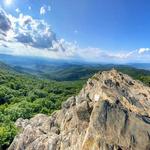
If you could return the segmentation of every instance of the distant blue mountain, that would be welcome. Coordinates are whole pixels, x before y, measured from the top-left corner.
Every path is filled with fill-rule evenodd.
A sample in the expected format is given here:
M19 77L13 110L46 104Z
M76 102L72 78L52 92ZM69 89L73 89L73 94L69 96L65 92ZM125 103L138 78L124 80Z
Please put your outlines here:
M11 65L9 66L25 67L30 68L30 69L36 66L37 65L50 65L54 64L55 66L57 65L62 66L66 65L66 67L71 65L91 65L95 66L100 65L108 65L112 66L117 64L112 64L100 63L102 64L94 63L90 63L78 61L72 61L57 59L58 60L54 59L49 59L37 57L18 56L9 55L1 54L0 55L0 61L4 62L5 63ZM140 69L150 70L150 63L130 63L126 64L123 65L125 65Z
M132 76L133 75L150 75L149 66L149 64L128 64L124 65L110 64L100 64L92 63L69 61L62 60L48 59L32 57L15 56L7 55L0 55L0 61L7 64L8 65L16 71L20 73L25 73L35 75L42 78L57 80L62 81L67 80L71 80L86 79L93 75L95 73L99 71L110 70L111 68L115 68L119 70ZM145 70L134 69L136 68L145 69Z
M127 65L140 69L150 70L150 63L132 63Z

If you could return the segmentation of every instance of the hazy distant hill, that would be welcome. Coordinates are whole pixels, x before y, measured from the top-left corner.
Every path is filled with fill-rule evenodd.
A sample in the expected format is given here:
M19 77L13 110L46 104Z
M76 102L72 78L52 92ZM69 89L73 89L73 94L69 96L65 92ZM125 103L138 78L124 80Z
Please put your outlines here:
M35 75L41 78L56 80L61 81L70 81L82 79L86 79L93 75L95 73L99 71L110 70L111 68L115 68L118 70L128 74L138 79L139 77L144 76L148 76L150 75L150 71L141 69L137 69L133 66L136 66L135 64L122 65L106 64L96 64L80 62L70 62L62 60L53 60L31 57L24 57L5 55L0 55L0 61L2 61L8 64L16 71L20 73L25 73ZM142 67L144 68L144 64L141 64ZM137 66L141 66L140 65L139 63ZM145 65L146 66L147 65L148 67L148 64Z
M150 63L131 63L133 64L128 64L128 65L136 68L141 69L149 70L150 72Z
M8 73L10 72L13 73L17 73L17 72L14 67L12 67L9 65L5 64L5 63L0 61L0 71L4 71ZM18 73L19 73L19 72L18 71Z

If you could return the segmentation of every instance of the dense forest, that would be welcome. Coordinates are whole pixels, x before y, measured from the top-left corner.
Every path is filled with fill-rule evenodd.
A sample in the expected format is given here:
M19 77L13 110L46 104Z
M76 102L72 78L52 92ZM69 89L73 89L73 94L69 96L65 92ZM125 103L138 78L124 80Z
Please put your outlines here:
M30 118L36 114L39 113L50 114L61 107L61 103L69 97L78 93L81 88L84 81L66 82L60 82L44 80L38 79L35 77L24 75L20 75L9 71L5 71L1 69L0 72L0 148L5 149L10 143L18 132L14 125L14 122L19 118Z
M69 97L78 93L86 81L87 78L75 80L71 81L61 81L61 82L45 79L41 79L31 75L24 74L18 73L8 66L4 64L0 64L0 149L6 149L14 138L14 136L20 131L15 127L14 122L19 118L30 118L36 114L41 113L47 114L49 115L56 110L60 109L61 103ZM150 72L146 71L127 68L117 68L121 71L130 75L134 78L140 80L149 86L150 86ZM90 76L95 72L90 72ZM77 70L76 73L81 71Z

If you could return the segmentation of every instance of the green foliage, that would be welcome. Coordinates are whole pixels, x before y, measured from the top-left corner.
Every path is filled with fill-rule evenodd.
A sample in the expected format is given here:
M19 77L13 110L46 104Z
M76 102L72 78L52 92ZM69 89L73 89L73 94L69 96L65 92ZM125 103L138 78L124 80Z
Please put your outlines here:
M117 67L116 69L124 73L129 75L135 79L138 80L142 81L143 83L149 86L150 86L150 71L141 69L137 69L133 68L129 67L131 68L127 67Z
M15 135L16 135L17 131L17 130L13 123L9 122L1 124L0 125L0 149L5 149L9 146L11 141L13 140Z
M59 82L39 79L32 76L18 74L14 72L1 69L0 72L0 149L6 149L12 141L17 132L17 130L14 124L15 121L19 118L30 118L39 113L50 114L54 111L60 109L61 105L62 102L72 95L74 95L78 93L81 88L84 81L78 81L70 82L72 81L64 82Z
M144 83L148 85L150 88L150 76L140 76L139 79L140 80Z

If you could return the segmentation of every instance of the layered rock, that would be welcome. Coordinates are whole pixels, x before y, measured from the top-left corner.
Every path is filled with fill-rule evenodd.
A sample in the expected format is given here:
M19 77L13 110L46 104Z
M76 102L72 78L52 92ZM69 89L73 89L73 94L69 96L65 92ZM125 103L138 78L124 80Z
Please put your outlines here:
M52 114L50 117L42 114L37 115L33 118L29 120L17 119L16 125L21 129L21 133L17 136L15 138L13 142L9 148L9 150L150 150L150 88L142 84L141 82L133 80L132 78L113 69L110 71L100 72L96 74L91 78L87 82L87 83L76 97L71 97L62 105L62 109Z

